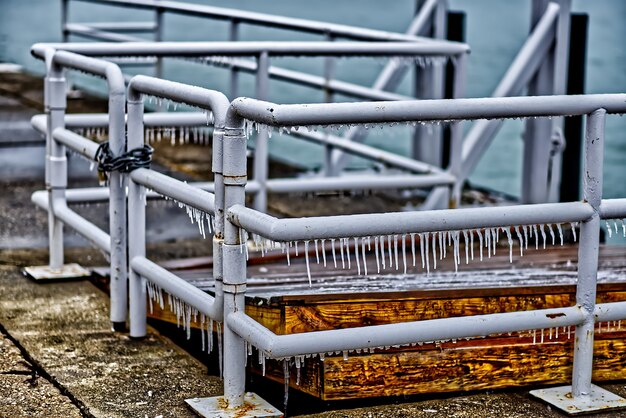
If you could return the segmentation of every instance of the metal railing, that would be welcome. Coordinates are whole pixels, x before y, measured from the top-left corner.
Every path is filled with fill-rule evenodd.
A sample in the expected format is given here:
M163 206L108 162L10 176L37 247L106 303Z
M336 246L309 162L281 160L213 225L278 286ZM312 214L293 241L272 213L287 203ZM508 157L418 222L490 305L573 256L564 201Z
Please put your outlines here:
M239 10L167 1L137 0L82 0L91 3L155 11L155 21L138 24L83 24L67 23L69 0L64 0L62 18L65 38L71 33L108 41L128 41L138 39L104 30L123 32L155 28L155 40L162 40L163 16L168 13L229 21L229 41L239 40L239 25L247 24L319 34L331 41L341 37L355 40L419 42L454 45L455 43L445 41L447 4L441 0L424 1L405 34L381 31ZM498 97L518 95L527 87L531 95L565 94L568 56L571 0L533 1L531 15L531 33L492 95ZM560 182L561 157L564 143L562 117L551 120L527 120L526 125L522 177L522 202L531 203L557 201ZM271 66L268 70L268 76L326 90L326 101L332 101L333 93L342 93L359 99L394 100L408 98L382 90L395 90L407 67L393 62L387 64L370 89L333 79L334 65L329 57L322 77ZM467 179L502 126L500 121L476 121L467 135L463 145L462 164L456 187L460 187ZM442 166L442 130L438 126L426 128L416 126L412 147L412 157L434 166ZM443 71L425 69L419 72L416 88L416 98L443 98ZM324 155L322 174L334 177L348 165L351 155L337 148ZM251 61L237 59L229 62L231 73L230 87L231 97L236 97L237 74L242 71L257 71L257 64ZM433 187L425 207L447 207L449 201L446 187ZM363 142L369 132L361 127L356 127L345 132L343 142ZM264 194L260 193L257 199L257 209L263 209ZM295 134L314 140L321 136L300 132ZM328 140L341 141L336 135L328 134ZM463 93L460 88L452 97L460 97ZM418 35L427 35L437 39L422 38Z
M427 43L369 42L240 42L236 43L214 42L129 42L120 44L88 43L52 44L37 44L32 47L33 55L42 56L45 50L51 48L99 57L164 57L169 56L202 58L220 56L236 57L241 56L253 56L257 58L256 73L256 97L263 99L268 99L270 59L277 56L335 56L406 57L411 59L415 57L453 58L456 63L454 86L454 97L462 97L464 89L465 65L468 47L462 44L433 44ZM414 176L404 181L416 187L442 187L448 189L453 180L438 167L326 134L306 131L292 133L304 139L324 146L327 165L324 169L325 173L338 172L331 167L331 153L336 149L352 155L358 155L413 174L427 174L418 178ZM287 179L268 180L268 131L259 130L254 153L255 208L266 211L268 192L290 192L305 184L301 180L295 188ZM322 190L326 190L331 184L337 184L335 190L344 190L349 187L357 187L358 182L363 186L384 183L369 177L358 179L334 181L327 179L312 180L309 188L300 191L314 191L314 184L319 184ZM456 126L452 133L452 153L460 153L462 130ZM374 95L368 98L376 98L380 96Z
M401 102L282 105L244 98L232 102L226 124L223 167L225 187L224 287L229 287L235 304L224 306L225 350L225 397L231 406L241 405L243 398L245 347L249 343L269 358L287 359L297 356L481 336L492 334L564 326L576 326L572 386L560 389L563 395L570 392L574 404L579 406L597 401L592 395L596 389L591 383L594 325L596 321L616 320L626 316L626 302L595 304L600 219L606 216L626 217L626 199L601 200L605 114L626 112L626 95L617 95L551 96ZM244 192L246 174L244 121L251 121L276 127L321 124L400 123L410 121L428 122L450 120L555 117L587 114L585 153L584 201L580 202L416 212L305 218L280 220L245 207ZM241 249L243 244L241 229L258 235L267 242L266 248L276 247L276 243L303 241L305 245L304 255L308 257L307 243L318 240L355 238L355 261L359 261L359 247L365 252L365 243L371 237L455 231L455 249L459 246L459 232L474 234L474 230L496 227L506 232L512 249L510 228L514 227L519 235L520 225L581 222L576 305L571 307L455 318L450 318L288 335L276 335L245 314L246 256Z
M123 136L124 119L120 72L114 64L64 51L43 50L49 71L46 81L47 132L49 138L47 164L47 194L36 193L32 200L49 211L51 224L51 263L62 264L62 246L56 247L65 222L112 256L112 278L125 284L126 264L113 264L113 253L119 250L123 260L126 236L129 242L130 312L130 332L133 337L145 336L146 294L162 303L164 290L176 300L170 305L187 323L196 312L211 320L224 320L223 362L225 399L229 408L241 407L244 395L246 343L255 346L264 356L289 361L288 357L413 343L562 326L577 326L572 387L573 402L587 402L596 389L591 384L594 322L626 319L626 302L595 304L600 218L626 218L626 199L601 200L605 114L626 112L626 95L544 96L534 97L281 105L242 97L231 102L219 92L143 76L136 76L129 83L127 133L129 148L142 145L144 132L143 95L150 95L193 105L214 113L213 151L214 193L209 193L147 169L138 169L127 175L112 172L109 195L112 207L110 236L67 208L65 194L67 176L64 146L93 161L97 145L65 128L65 88L62 66L108 76L110 91L109 131ZM457 127L461 120L480 119L554 117L587 114L585 153L584 201L578 202L399 213L319 217L279 220L245 206L247 124L254 123L276 128L290 128L307 125L429 123L447 121ZM307 259L309 241L354 238L356 261L366 253L365 240L371 236L414 235L434 234L450 231L456 247L460 246L460 235L495 227L507 233L511 245L511 226L519 235L519 226L581 222L576 305L571 307L434 320L277 336L245 314L246 272L245 231L258 235L270 244L303 240ZM187 206L195 219L213 226L216 288L215 298L203 293L145 258L145 187ZM112 321L120 322L127 295L112 285ZM113 199L128 177L129 230L125 230L126 195L119 201ZM457 176L461 153L457 146L448 174ZM192 123L197 115L170 115L173 124L178 117ZM92 116L75 116L73 123L78 124Z

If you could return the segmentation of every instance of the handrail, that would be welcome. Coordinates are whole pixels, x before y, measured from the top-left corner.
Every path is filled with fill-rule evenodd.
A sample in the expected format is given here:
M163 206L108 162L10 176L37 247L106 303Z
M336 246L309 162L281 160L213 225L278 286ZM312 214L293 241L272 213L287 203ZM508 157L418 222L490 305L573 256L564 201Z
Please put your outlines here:
M447 209L434 211L402 212L390 212L375 214L362 214L280 219L240 205L231 206L226 213L228 221L248 231L277 242L300 241L324 239L445 231L538 224L580 222L589 219L594 213L593 208L586 202L568 202L517 206Z
M467 53L471 50L467 44L446 44L387 42L324 42L312 41L290 42L286 41L276 42L261 41L249 42L244 41L238 42L140 42L108 43L35 43L31 48L32 53L41 57L43 48L53 48L86 55L95 55L100 57L126 55L141 56L204 56L225 54L235 56L248 56L257 55L262 52L266 52L271 56L373 56L404 56L419 55L450 56Z
M320 34L327 34L337 37L342 37L350 39L371 41L375 40L417 42L432 42L445 43L427 38L400 34L391 32L312 20L288 17L212 6L161 0L157 2L153 0L79 0L85 2L127 7L158 10L187 15L204 16L224 20L231 20L243 23L254 24L277 28L297 30L304 32Z
M583 95L542 96L429 100L419 100L395 102L323 103L295 104L279 104L248 98L239 98L234 100L231 105L234 112L244 119L275 127L345 124L364 124L423 121L453 121L471 119L490 119L499 118L564 116L588 114L602 107L610 114L626 113L626 94L592 94Z

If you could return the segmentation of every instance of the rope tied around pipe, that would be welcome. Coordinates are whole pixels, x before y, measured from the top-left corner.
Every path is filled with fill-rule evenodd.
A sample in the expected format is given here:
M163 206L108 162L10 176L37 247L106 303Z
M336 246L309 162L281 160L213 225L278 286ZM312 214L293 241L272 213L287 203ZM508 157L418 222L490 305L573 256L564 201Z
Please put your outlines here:
M98 163L98 174L101 186L108 181L108 172L117 171L127 173L139 168L149 168L152 160L153 149L150 145L146 144L141 147L130 150L116 157L113 154L110 148L109 141L99 144L95 155L95 159Z

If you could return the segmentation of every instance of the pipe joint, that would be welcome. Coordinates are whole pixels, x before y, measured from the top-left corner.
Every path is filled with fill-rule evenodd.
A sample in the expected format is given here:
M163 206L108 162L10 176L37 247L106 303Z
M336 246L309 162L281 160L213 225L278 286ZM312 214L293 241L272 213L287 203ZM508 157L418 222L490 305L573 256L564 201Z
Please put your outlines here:
M67 109L66 88L66 80L64 77L56 78L50 77L46 77L46 82L47 86L44 99L45 105L47 109L62 110Z
M64 156L60 157L50 156L48 157L49 175L49 187L54 189L63 188L63 189L67 188L67 158Z

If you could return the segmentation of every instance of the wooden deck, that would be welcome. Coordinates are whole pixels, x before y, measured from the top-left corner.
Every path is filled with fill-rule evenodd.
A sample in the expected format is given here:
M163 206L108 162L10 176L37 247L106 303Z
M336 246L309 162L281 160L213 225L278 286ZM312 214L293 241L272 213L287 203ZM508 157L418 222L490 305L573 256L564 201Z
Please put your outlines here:
M411 258L407 274L401 274L403 266L387 275L358 276L353 262L350 270L335 270L327 258L327 268L315 262L315 252L311 253L312 286L309 285L302 253L287 266L284 255L262 259L252 258L248 271L247 313L276 334L284 334L468 315L570 306L575 303L577 248L573 246L557 246L542 250L529 249L523 257L515 257L513 264L509 263L509 248L499 247L497 255L482 261L465 264L464 254L457 274L450 259L438 260L438 269L426 276L420 265L413 267ZM372 353L326 354L323 362L317 357L306 359L299 372L292 363L290 387L327 400L502 388L570 382L574 334L574 327L531 331L464 340L441 342L398 348L377 349ZM598 381L626 379L626 322L601 323L596 329L594 379ZM626 247L604 246L601 250L598 302L626 301ZM210 259L170 263L169 268L180 269L177 273L198 287L211 293ZM265 370L267 378L283 382L283 364L267 360ZM176 323L175 316L154 306L153 318ZM255 373L263 373L255 352L247 363ZM368 260L368 272L376 271L376 262Z

